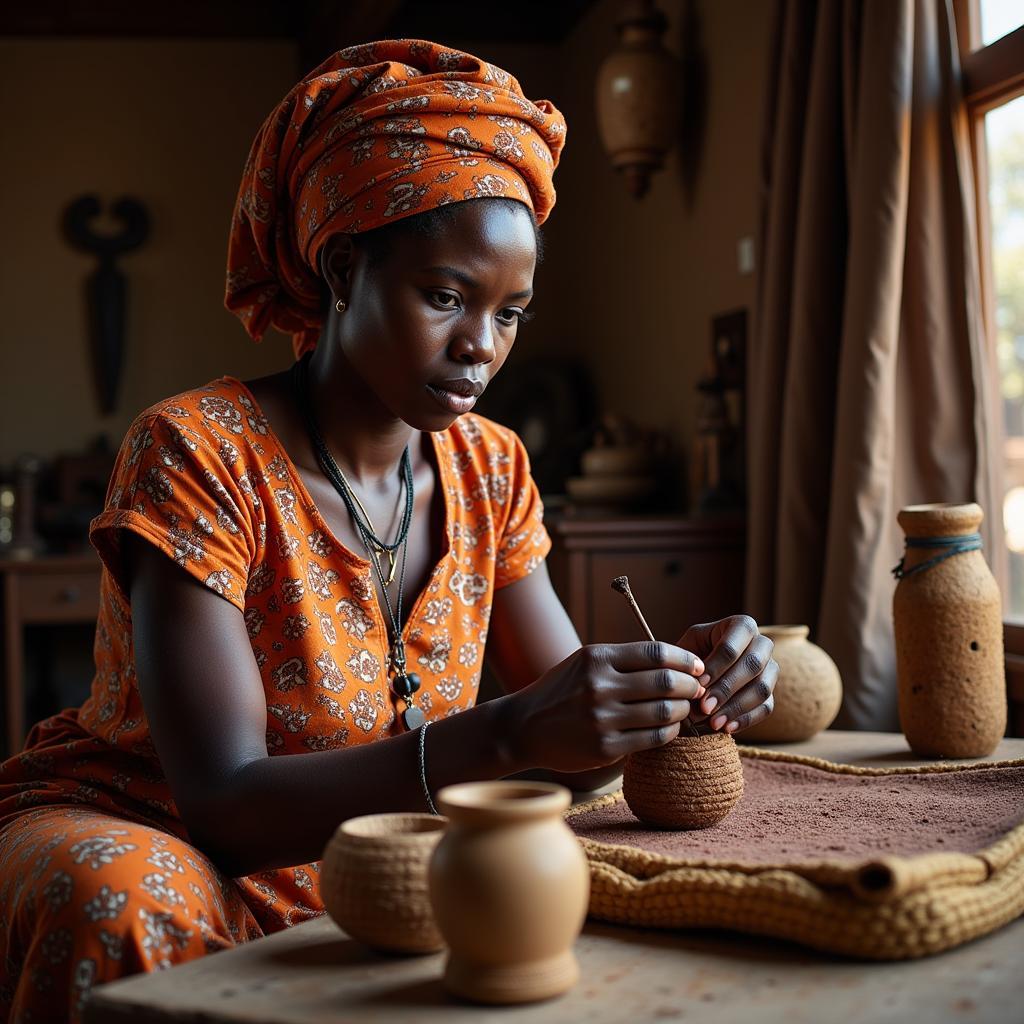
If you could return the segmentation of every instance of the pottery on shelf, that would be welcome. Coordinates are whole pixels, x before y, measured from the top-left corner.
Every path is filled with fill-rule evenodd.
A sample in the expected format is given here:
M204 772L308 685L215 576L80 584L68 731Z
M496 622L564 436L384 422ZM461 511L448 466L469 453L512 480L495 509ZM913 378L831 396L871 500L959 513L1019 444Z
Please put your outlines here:
M978 531L984 515L981 507L974 503L917 505L903 508L896 517L907 538L907 551L899 569L893 604L900 724L911 748L918 755L961 758L985 756L994 750L1005 730L1007 713L1001 602L998 586L981 552Z
M771 625L760 627L760 632L775 643L773 655L780 670L774 693L774 710L768 718L744 730L738 739L742 741L769 742L795 742L809 739L831 724L838 713L842 698L842 685L839 671L834 661L824 650L809 641L809 628L804 625Z
M682 735L663 746L632 753L626 759L623 776L623 795L632 813L645 824L664 829L687 830L707 828L724 819L743 795L743 771L736 744L730 735L718 732L694 737Z
M581 469L585 477L642 477L651 474L655 468L655 460L652 452L647 448L638 444L611 444L589 448L581 454Z
M483 1003L502 1004L531 1002L560 994L576 983L579 971L572 947L588 910L589 868L580 844L562 819L571 798L567 788L547 783L498 781L459 784L440 789L435 801L450 823L431 860L429 875L434 916L450 950L444 978L446 988L458 996Z
M592 446L581 454L581 475L568 478L565 485L571 504L587 511L622 512L648 507L657 496L661 485L659 478L659 461L664 458L667 441L663 436L642 430L623 418L610 414L604 416L594 432Z
M658 482L654 477L644 476L591 476L571 477L566 480L566 489L569 496L574 503L585 505L610 506L630 508L648 501L656 493Z
M445 819L430 814L394 813L362 816L342 822L325 848L320 878L321 897L330 916L350 937L375 949L401 953L429 953L443 949L444 942L434 920L429 897L427 873L430 858L442 836Z

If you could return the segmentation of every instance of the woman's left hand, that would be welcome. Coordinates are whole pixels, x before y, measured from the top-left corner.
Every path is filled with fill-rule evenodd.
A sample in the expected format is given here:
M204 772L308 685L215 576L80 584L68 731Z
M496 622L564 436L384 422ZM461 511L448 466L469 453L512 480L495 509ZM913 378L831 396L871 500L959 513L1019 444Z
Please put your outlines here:
M736 615L710 623L691 626L678 642L679 646L696 654L704 661L706 672L698 681L708 689L699 705L695 702L690 718L695 721L706 721L712 731L738 732L768 717L774 706L773 692L779 675L779 666L772 656L774 642L759 633L757 623L748 615Z

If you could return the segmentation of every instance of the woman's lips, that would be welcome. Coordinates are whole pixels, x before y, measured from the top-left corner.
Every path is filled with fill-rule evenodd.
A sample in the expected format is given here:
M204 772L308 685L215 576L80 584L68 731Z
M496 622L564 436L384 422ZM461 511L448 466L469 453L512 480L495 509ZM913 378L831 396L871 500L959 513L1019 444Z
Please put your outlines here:
M482 382L465 379L463 380L426 385L427 389L439 404L447 410L457 414L462 414L470 411L474 406L484 387Z

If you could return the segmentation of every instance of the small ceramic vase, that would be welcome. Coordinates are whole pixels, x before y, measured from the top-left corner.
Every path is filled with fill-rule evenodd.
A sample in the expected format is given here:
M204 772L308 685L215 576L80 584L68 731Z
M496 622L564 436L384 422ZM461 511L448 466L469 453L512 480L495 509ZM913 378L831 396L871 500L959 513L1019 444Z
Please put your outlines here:
M913 751L919 755L961 758L985 756L994 750L1005 730L1007 713L1001 603L998 586L983 556L977 534L984 514L978 504L906 506L897 515L907 539L907 550L897 574L893 608L901 727Z
M731 736L724 733L712 733L696 737L680 736L663 746L630 754L625 761L623 780L623 795L630 809L642 823L664 829L689 830L706 828L724 819L743 795L743 772L738 750Z
M443 833L445 819L427 814L397 813L362 816L342 822L325 849L320 877L321 897L330 916L352 938L378 950L400 953L429 953L443 949L444 942L436 925L429 900L427 874L429 860Z
M760 632L775 643L773 656L781 669L774 692L774 710L768 718L744 730L738 738L743 742L795 742L809 739L832 723L838 713L842 698L842 684L837 666L825 651L808 640L809 628L804 625L771 625L760 627Z
M430 894L438 926L451 950L443 981L450 992L473 1001L496 1004L523 1003L556 996L568 990L579 979L573 944L585 919L589 895L589 868L581 846L562 818L571 798L567 788L545 783L499 781L460 784L441 789L435 800L451 822L430 863Z

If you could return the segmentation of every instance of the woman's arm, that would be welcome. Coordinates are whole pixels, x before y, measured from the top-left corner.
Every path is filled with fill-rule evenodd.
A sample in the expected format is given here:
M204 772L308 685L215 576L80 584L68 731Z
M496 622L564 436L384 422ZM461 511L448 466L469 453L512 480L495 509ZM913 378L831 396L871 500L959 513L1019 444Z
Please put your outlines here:
M545 562L524 578L495 592L486 648L488 664L498 678L506 694L522 690L581 647L577 632L554 589ZM606 766L578 773L557 773L541 769L520 773L526 777L558 782L577 792L592 791L610 783L621 774L622 760Z
M427 810L419 770L417 733L345 749L270 757L266 749L267 701L241 612L193 578L149 544L127 533L123 539L130 581L136 668L142 699L159 759L192 840L231 876L318 859L340 820L366 813ZM497 778L528 766L514 759L503 738L501 701L434 723L425 740L431 790L459 780Z
M339 821L365 813L426 809L419 769L418 732L337 750L271 757L266 750L267 701L241 612L144 541L126 532L123 542L132 608L136 668L141 696L160 763L191 840L232 876L318 859ZM688 715L704 663L676 646L648 643L581 647L521 690L432 724L426 740L428 782L432 791L450 783L506 776L536 767L572 773L615 763L631 751L664 744L678 734L678 723Z

